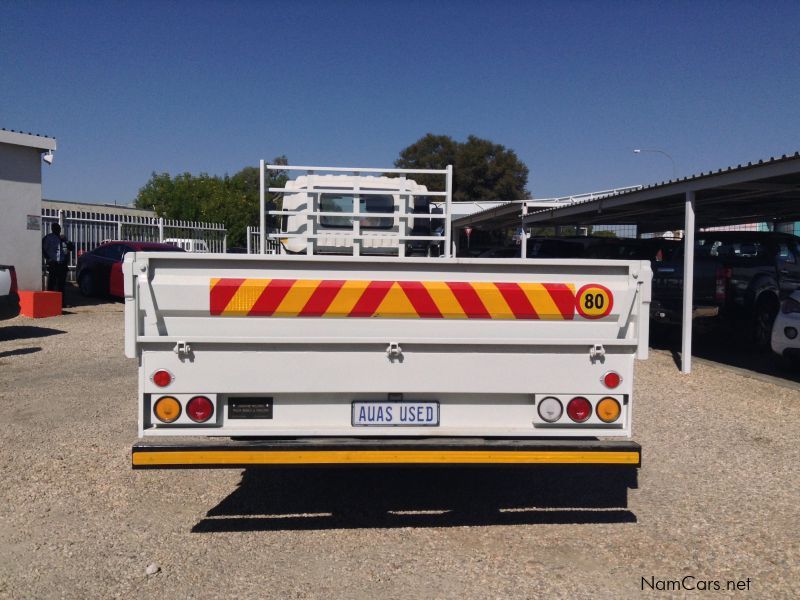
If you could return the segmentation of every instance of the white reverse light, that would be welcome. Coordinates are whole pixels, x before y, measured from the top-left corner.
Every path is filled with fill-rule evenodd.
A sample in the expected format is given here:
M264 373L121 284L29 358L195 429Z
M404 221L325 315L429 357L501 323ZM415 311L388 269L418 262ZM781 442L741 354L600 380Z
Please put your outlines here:
M561 417L563 413L563 405L556 397L546 397L539 402L538 411L540 418L546 422L551 423L558 421Z

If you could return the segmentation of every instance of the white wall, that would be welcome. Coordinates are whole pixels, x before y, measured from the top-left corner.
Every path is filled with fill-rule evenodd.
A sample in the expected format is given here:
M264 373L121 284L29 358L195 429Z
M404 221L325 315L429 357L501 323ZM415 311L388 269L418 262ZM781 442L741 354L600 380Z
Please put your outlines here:
M0 143L0 264L9 264L15 266L20 290L41 290L42 276L41 263L42 259L40 230L27 230L27 215L41 216L41 156L39 150L29 147Z

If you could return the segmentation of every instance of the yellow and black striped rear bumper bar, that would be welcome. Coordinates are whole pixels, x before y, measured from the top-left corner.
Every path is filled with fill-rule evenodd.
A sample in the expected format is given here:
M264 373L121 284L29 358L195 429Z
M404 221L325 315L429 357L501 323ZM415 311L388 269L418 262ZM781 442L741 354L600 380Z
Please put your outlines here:
M639 467L641 463L641 446L635 442L577 439L489 439L455 438L400 439L384 438L298 438L191 442L184 440L139 441L132 447L132 465L134 469L189 468L243 468L259 466L294 466L439 465L586 465Z

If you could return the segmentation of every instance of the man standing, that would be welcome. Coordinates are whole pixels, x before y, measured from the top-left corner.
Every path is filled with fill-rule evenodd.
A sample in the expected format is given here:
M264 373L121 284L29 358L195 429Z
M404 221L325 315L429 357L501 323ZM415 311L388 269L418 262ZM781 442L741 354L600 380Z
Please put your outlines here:
M72 243L67 241L65 235L61 234L61 226L57 223L51 224L51 232L44 237L42 241L42 250L48 268L47 287L47 291L59 291L62 295L62 307L64 304L64 291L68 269L68 256L73 247Z

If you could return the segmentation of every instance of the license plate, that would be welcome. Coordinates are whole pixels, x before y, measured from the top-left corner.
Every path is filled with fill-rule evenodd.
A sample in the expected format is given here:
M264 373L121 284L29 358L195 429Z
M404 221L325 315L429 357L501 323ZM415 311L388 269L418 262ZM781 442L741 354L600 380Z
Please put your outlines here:
M352 406L352 426L439 426L439 403L430 401L426 402L387 402L353 401Z
M228 399L228 419L272 419L273 401L273 397L236 397Z

